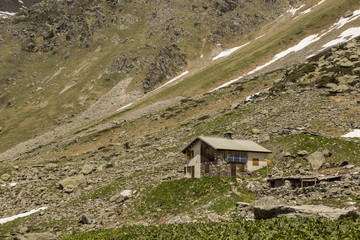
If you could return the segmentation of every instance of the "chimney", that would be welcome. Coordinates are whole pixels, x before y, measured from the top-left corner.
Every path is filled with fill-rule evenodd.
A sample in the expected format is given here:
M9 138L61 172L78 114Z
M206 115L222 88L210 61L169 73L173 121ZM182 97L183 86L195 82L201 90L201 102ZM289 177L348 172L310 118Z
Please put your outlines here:
M233 133L229 132L224 134L224 138L228 139L232 139L232 134Z

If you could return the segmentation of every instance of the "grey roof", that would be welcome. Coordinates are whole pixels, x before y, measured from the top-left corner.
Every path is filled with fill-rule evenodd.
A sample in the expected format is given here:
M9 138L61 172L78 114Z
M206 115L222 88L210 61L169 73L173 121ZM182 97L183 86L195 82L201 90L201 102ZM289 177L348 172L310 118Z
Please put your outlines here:
M191 142L182 152L183 152L195 142L198 140L200 140L206 143L216 150L230 150L241 151L256 152L271 153L271 151L250 140L230 139L217 137L199 136Z

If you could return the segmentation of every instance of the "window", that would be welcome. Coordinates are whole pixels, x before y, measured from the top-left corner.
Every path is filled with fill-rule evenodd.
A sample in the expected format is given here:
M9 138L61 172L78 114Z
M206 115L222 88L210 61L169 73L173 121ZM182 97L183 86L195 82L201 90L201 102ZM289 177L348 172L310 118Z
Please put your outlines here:
M253 159L252 160L252 165L255 166L259 166L259 159L255 158Z
M205 173L209 173L210 171L210 165L209 164L205 164Z
M227 158L228 162L242 163L246 163L247 161L247 156L245 155L231 154L227 154Z
M186 158L188 159L192 159L194 156L194 150L186 150Z

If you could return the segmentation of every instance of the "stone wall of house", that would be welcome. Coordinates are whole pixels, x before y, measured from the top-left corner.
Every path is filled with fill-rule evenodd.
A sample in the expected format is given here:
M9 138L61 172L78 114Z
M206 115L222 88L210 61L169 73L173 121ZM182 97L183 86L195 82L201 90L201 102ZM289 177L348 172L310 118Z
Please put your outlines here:
M215 154L215 161L213 162L203 162L201 165L201 176L203 177L218 176L231 176L231 165L227 160L227 152L225 151L217 151ZM236 176L241 176L245 173L242 172L240 167L240 163L238 163L236 167ZM246 173L246 166L244 166L244 169Z
M266 159L268 154L266 153L262 153L250 152L248 153L247 170L250 172L257 170L266 166L267 166L267 162L263 159ZM255 166L253 163L254 158L259 160L259 165Z

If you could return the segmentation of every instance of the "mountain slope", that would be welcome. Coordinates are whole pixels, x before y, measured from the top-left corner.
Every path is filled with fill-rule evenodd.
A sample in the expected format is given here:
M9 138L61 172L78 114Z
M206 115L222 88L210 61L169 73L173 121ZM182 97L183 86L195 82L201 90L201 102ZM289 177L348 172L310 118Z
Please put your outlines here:
M0 137L7 142L1 142L3 151L26 139L30 139L2 154L0 166L2 180L0 208L2 209L0 219L43 207L49 208L29 217L1 225L0 233L4 236L30 224L33 232L50 232L58 237L75 230L82 231L134 224L159 224L168 222L172 217L189 214L193 220L205 221L210 213L230 218L237 201L252 201L255 197L246 186L252 179L242 178L243 184L236 184L234 179L220 180L218 184L229 191L225 193L214 188L205 191L203 198L197 198L195 194L179 204L167 206L151 200L153 192L160 192L164 186L176 186L177 181L168 181L182 177L184 160L180 150L197 135L219 135L231 130L236 138L252 139L272 150L271 163L286 174L293 174L297 170L292 166L300 162L303 175L309 174L307 161L297 156L298 150L314 151L328 149L333 155L327 159L327 166L318 174L326 174L344 160L357 165L360 151L357 139L344 139L339 137L360 125L359 88L359 58L360 41L358 37L345 44L333 47L305 60L309 56L321 50L323 45L336 38L342 33L359 26L356 10L360 8L358 1L328 1L316 6L319 1L310 1L293 15L290 11L247 37L252 41L228 57L211 61L220 51L215 44L206 44L201 53L203 42L199 39L189 48L181 44L175 44L187 57L187 66L177 73L190 70L188 75L161 88L144 95L143 84L151 63L141 71L143 62L135 50L125 54L121 50L132 47L131 38L123 43L96 43L94 35L90 35L89 46L82 46L81 31L75 31L76 39L71 40L72 46L59 45L56 52L18 52L20 42L9 42L10 36L4 35L6 49L19 53L14 61L11 54L2 57L4 73L23 77L3 79L3 105L8 105L8 96L17 97L8 106L1 108L3 129ZM321 38L303 49L285 54L290 47L297 46L310 36L314 39ZM147 51L156 51L152 57L164 63L158 54L163 50L159 43L144 45ZM72 114L52 122L43 121L58 115L60 105L62 114ZM49 103L42 108L22 107L24 101L42 106L44 100ZM130 198L120 197L122 190L135 190ZM190 48L197 49L195 61L189 58ZM172 46L167 55L172 57L177 48L169 43L165 48ZM238 79L231 85L208 92L234 79ZM259 171L257 182L262 187L264 173ZM90 22L98 19L85 13L78 18L90 18ZM22 28L21 23L11 27L13 33ZM241 40L228 46L240 46L248 42ZM359 189L353 189L349 196L356 198ZM73 176L71 184L64 185L63 180ZM73 29L81 29L82 21L75 23ZM268 65L280 52L283 57ZM56 41L67 43L60 33ZM19 65L31 69L31 73L16 67ZM86 103L83 94L94 97ZM77 107L73 99L85 101ZM194 181L187 181L190 186L200 186ZM29 86L21 81L30 77ZM215 16L228 14L214 11ZM339 22L348 24L333 28ZM114 32L108 30L108 39ZM339 199L331 199L338 205ZM352 170L340 169L346 173ZM35 139L31 134L39 134Z
M2 74L1 83L2 92L0 97L2 117L0 121L2 128L1 137L7 138L7 142L1 142L0 151L4 151L20 142L45 133L56 126L63 125L90 107L113 87L119 83L119 88L126 88L126 97L114 103L114 109L118 108L178 74L184 68L193 66L199 59L202 53L208 59L217 43L233 42L246 37L255 29L278 16L287 8L287 0L273 2L253 1L241 4L217 1L203 2L199 1L198 5L183 1L161 2L118 2L88 1L46 1L39 3L36 7L23 10L13 17L5 20L1 25L2 47L4 53L1 57L2 63L0 70ZM223 25L229 26L236 18L241 24L235 28L224 28ZM36 124L39 119L48 119L41 124ZM132 82L123 81L130 78Z

